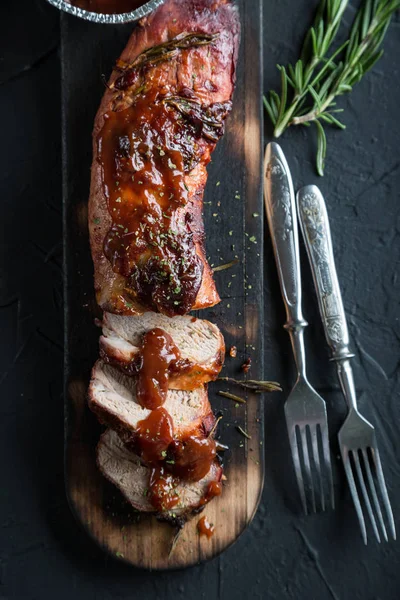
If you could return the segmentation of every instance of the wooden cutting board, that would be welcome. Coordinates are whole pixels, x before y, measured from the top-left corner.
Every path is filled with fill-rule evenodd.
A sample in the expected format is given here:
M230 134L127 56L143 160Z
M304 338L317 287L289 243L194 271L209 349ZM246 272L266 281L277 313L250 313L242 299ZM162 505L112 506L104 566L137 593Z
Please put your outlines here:
M262 493L264 470L262 397L251 394L247 395L247 404L239 404L217 395L218 389L235 392L245 398L243 392L220 382L209 385L210 400L215 411L224 415L219 427L219 439L230 448L224 455L226 482L222 496L207 506L204 513L215 526L215 534L210 540L197 534L198 516L185 526L171 553L175 530L152 517L140 516L127 505L118 491L101 476L95 465L95 449L102 428L87 407L87 390L91 368L98 356L99 330L93 322L101 315L95 301L87 225L87 208L91 158L91 132L95 114L103 93L102 74L108 77L132 30L132 25L120 26L96 25L61 14L61 41L63 124L63 177L65 288L65 464L66 488L72 510L91 536L110 553L136 566L152 569L169 569L189 566L217 555L237 539L253 518ZM262 105L261 22L262 0L238 0L243 30L233 111L228 121L225 135L214 154L205 196L205 218L207 238L207 255L214 266L230 262L237 256L240 263L215 275L222 302L217 307L197 314L213 321L221 328L227 343L227 357L223 375L244 378L240 366L248 356L252 361L249 379L263 379L263 244L262 165ZM237 346L237 359L229 356L230 346ZM239 432L239 426L252 438L248 440Z

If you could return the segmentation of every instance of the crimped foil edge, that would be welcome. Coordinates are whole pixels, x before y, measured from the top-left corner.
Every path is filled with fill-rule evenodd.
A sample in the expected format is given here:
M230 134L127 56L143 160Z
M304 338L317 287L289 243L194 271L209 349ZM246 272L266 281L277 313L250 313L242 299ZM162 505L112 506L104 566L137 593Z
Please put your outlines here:
M51 5L61 10L73 15L96 23L105 24L121 24L138 20L146 16L151 12L162 4L165 0L151 0L142 6L132 11L119 14L106 14L91 12L72 5L64 0L47 0Z

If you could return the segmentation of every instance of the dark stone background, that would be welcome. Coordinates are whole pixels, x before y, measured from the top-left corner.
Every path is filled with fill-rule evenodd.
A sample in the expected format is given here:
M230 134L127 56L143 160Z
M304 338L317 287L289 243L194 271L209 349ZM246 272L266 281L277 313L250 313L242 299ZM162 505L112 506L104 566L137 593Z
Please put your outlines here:
M0 244L0 458L1 464L0 519L0 598L97 600L138 598L307 599L397 600L400 594L399 545L393 542L379 546L371 537L368 547L363 546L338 457L335 480L337 511L306 518L300 516L284 428L281 397L266 398L266 478L263 499L255 520L237 544L210 563L182 572L148 574L122 565L101 553L79 528L68 509L63 484L63 407L62 396L63 358L60 95L59 15L42 0L4 1L0 9L0 99L2 128L0 194L2 208ZM348 132L329 131L326 177L316 178L313 167L314 135L291 130L282 140L297 185L317 182L325 193L331 218L336 257L355 353L355 374L362 412L377 425L380 449L398 528L400 509L400 447L397 430L400 422L400 370L399 275L400 215L399 211L400 159L398 150L400 86L398 68L400 53L400 25L398 14L385 42L386 56L349 98L340 99ZM265 87L279 83L275 64L295 59L301 34L311 18L310 0L264 0ZM321 331L308 268L304 265L304 314L311 324L306 337L311 380L328 401L335 457L338 453L334 438L346 412ZM289 388L292 377L290 347L280 324L285 321L269 242L265 250L267 268L265 298L267 374ZM348 9L348 21L355 10Z

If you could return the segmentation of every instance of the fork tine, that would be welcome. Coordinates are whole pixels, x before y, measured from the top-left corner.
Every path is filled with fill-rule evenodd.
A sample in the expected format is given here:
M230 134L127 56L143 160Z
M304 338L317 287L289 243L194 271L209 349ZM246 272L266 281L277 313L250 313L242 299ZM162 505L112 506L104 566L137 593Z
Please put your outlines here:
M362 472L357 449L351 452L355 465L358 478L359 484L361 488L364 499L371 522L374 532L378 542L380 543L381 541L376 522L375 517L373 513L372 508L367 490L365 484L364 477Z
M388 495L384 477L380 459L379 450L376 448L372 448L371 451L377 475L380 491L381 495L382 495L389 523L391 533L394 540L396 540L396 531L395 526L394 519Z
M319 423L321 436L325 465L328 476L329 486L330 487L331 503L332 509L336 508L335 507L335 502L333 482L333 478L331 460L331 456L329 444L329 439L327 427L326 422L323 429Z
M307 437L307 428L309 428L309 425L306 425L300 428L300 432L302 443L302 447L304 463L305 469L309 482L311 493L311 497L313 512L316 513L316 509L314 487L309 455Z
M317 434L317 430L318 424L313 427L310 426L310 431L312 443L313 457L316 467L318 474L320 490L320 499L322 510L325 511L325 502L323 484L319 455L319 451Z
M364 517L363 515L361 506L356 486L350 461L349 451L342 449L342 458L347 478L357 515L362 535L365 545L367 545L367 535Z
M296 477L303 508L306 516L308 514L307 505L305 494L304 484L301 467L297 441L296 434L296 429L298 426L288 428L290 447L291 445L291 451L295 472Z
M388 538L378 497L377 494L375 484L373 479L369 461L367 451L365 448L362 448L362 453L364 465L369 483L370 491L371 492L376 513L377 513L381 529L386 542L388 541Z

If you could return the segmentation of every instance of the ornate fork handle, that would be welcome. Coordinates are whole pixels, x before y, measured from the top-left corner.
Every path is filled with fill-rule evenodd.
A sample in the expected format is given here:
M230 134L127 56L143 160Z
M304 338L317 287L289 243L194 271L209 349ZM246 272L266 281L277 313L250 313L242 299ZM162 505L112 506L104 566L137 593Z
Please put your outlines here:
M275 254L281 289L285 305L287 317L285 327L289 332L297 366L299 378L306 378L306 365L303 333L307 323L303 317L301 303L301 282L297 217L294 190L289 168L282 150L278 144L272 142L267 147L265 158L265 203L268 221Z
M335 266L330 229L325 203L322 194L316 186L306 186L299 191L297 198L299 218L304 239L312 269L315 284L317 291L318 301L326 337L332 352L332 360L340 360L350 358L354 356L349 350L349 334Z

